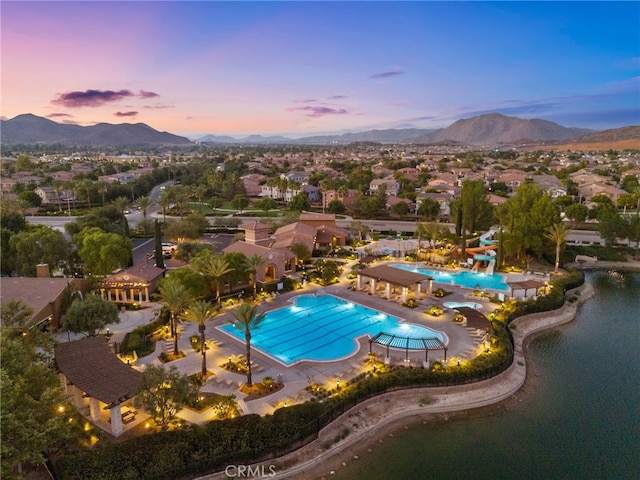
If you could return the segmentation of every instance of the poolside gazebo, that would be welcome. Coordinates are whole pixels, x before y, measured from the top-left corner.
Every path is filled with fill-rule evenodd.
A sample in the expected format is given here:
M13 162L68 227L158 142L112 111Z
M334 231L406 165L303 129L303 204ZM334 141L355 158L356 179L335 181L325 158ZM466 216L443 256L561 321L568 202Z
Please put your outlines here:
M428 356L429 350L444 350L444 359L446 362L447 347L442 341L437 338L422 338L402 337L382 332L381 332L369 339L370 347L369 353L372 354L372 350L373 344L377 344L386 346L386 354L385 363L390 363L390 348L405 349L405 366L409 366L409 351L421 350L425 350L425 356L424 365L428 367Z
M56 363L64 391L83 415L88 407L88 415L93 423L116 437L123 432L123 423L133 420L136 416L128 416L121 410L121 404L133 397L142 381L142 374L120 361L112 351L104 337L90 337L84 339L57 344L54 353ZM109 411L109 418L107 422L102 421L101 409Z
M362 290L362 278L366 277L370 279L370 293L374 295L379 282L385 282L385 299L391 299L392 286L397 286L401 288L401 296L400 301L404 304L407 300L408 293L410 287L414 286L416 299L420 298L423 283L427 282L426 293L430 294L432 290L432 277L415 272L400 269L385 265L358 270L357 279L357 289Z
M548 283L538 280L532 279L516 282L510 282L508 285L511 292L511 296L514 298L522 298L526 299L528 296L528 292L533 291L533 298L536 299L540 291L540 290L547 287Z

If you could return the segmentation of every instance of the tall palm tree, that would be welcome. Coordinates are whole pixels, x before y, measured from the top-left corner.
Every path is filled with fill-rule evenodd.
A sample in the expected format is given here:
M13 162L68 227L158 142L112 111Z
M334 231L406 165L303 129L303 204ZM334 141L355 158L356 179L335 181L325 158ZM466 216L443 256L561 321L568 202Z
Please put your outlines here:
M251 334L252 330L257 329L265 318L265 313L257 314L257 306L244 303L232 312L234 318L228 320L235 327L244 332L246 345L247 377L247 384L250 388L252 385L251 358Z
M83 179L78 182L78 188L84 191L86 195L87 205L88 208L92 207L91 206L91 190L93 186L93 182L91 180L87 179Z
M254 301L256 298L256 282L257 272L266 262L264 258L258 254L254 253L244 261L244 266L251 274L253 289L253 295Z
M209 257L209 258L197 267L205 276L212 277L216 283L216 298L218 307L221 304L220 295L221 288L220 283L222 277L233 270L223 256L219 255Z
M174 339L174 356L179 354L178 346L177 325L178 317L182 312L192 301L192 296L184 285L176 278L169 277L159 283L157 299L170 310L170 318L171 332Z
M144 220L146 220L147 216L147 211L153 203L150 198L149 196L142 196L137 199L137 205L142 211Z
M418 241L418 246L416 259L419 261L422 248L422 239L426 237L427 236L427 232L426 225L423 223L417 223L416 228L414 233L414 237L416 237Z
M120 196L115 199L112 202L120 212L124 215L124 213L127 209L130 203L130 201L127 197L123 196Z
M166 222L166 210L172 202L172 197L170 191L166 190L160 195L160 196L157 202L160 207L162 208L163 216L163 222Z
M562 244L565 242L570 230L565 224L560 222L552 225L547 229L547 233L545 233L545 237L553 241L556 245L556 252L555 267L554 272L557 273L559 268L560 259L560 255Z
M201 371L203 380L207 372L206 365L206 354L205 323L214 317L219 307L211 305L210 301L198 300L189 306L182 316L183 319L192 322L197 323L200 335L201 347L202 365Z
M56 201L59 207L59 212L62 212L62 204L60 200L60 195L64 190L64 186L62 181L60 180L53 180L52 184L52 188L56 195Z
M102 200L102 206L104 207L106 203L105 202L105 196L106 194L109 190L110 186L107 182L103 181L98 181L100 182L96 182L96 186L98 193L100 193Z

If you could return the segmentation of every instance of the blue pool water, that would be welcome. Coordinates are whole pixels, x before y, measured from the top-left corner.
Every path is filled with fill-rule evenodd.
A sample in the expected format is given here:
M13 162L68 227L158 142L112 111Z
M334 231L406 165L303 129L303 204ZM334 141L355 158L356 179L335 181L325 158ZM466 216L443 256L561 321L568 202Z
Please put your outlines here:
M302 295L293 298L294 305L268 312L258 329L252 331L251 345L287 364L292 364L303 360L320 361L330 361L340 359L356 352L358 347L356 338L368 334L373 336L382 331L404 337L421 338L437 338L447 344L446 336L442 333L419 325L403 323L397 318L333 296ZM230 324L218 327L244 341L244 334Z
M408 271L415 272L432 277L435 283L454 285L472 289L490 289L502 291L508 291L508 286L505 275L499 274L488 275L484 273L463 270L458 272L452 273L444 271L432 270L421 268L417 268L408 264L391 264L392 267Z

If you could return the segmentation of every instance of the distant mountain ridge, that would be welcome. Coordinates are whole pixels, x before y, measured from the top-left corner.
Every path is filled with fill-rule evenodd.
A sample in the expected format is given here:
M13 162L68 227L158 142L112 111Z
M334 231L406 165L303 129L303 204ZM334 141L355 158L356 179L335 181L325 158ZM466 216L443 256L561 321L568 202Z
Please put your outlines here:
M525 139L531 141L544 141L563 140L592 132L592 130L577 128L567 128L553 122L537 119L530 120L494 113L474 117L469 119L462 119L443 129L415 137L409 140L410 143L429 144L450 140L471 145L496 145L514 143Z
M90 146L147 145L187 145L193 143L187 138L165 132L160 132L143 123L130 124L126 123L120 124L101 123L91 126L83 126L68 124L61 124L45 118L30 114L25 114L14 117L13 119L0 121L0 139L3 144L54 144L59 143L65 145Z
M567 128L553 122L539 119L527 120L495 113L459 120L445 128L436 130L418 129L397 129L375 130L353 133L318 135L295 139L279 136L251 135L240 139L229 136L208 135L193 139L198 142L245 145L289 144L308 145L345 145L362 142L389 144L408 144L490 146L541 142L545 144L603 142L624 139L640 139L640 126L632 126L598 132L580 128ZM25 114L0 122L0 139L3 144L53 144L98 146L139 145L188 145L193 143L190 139L166 132L160 132L143 123L118 125L103 123L86 127L68 124L61 124L48 119L30 114Z

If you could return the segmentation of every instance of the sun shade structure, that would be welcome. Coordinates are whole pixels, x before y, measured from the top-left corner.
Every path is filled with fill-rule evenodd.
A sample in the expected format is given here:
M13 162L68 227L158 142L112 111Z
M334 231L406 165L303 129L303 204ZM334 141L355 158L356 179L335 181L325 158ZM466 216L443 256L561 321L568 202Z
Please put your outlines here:
M399 269L385 265L357 270L357 277L356 288L361 291L363 284L363 278L369 278L369 289L371 294L375 294L377 287L380 283L386 284L384 296L391 300L393 287L399 287L401 293L400 300L403 304L407 301L410 287L414 286L416 299L420 298L421 292L423 287L423 283L427 283L427 292L429 295L431 291L432 279L430 276L414 272Z
M426 280L430 280L431 276L424 275L419 273L402 270L385 265L373 267L363 269L358 271L358 275L375 279L378 282L386 282L395 285L407 287Z
M466 326L472 328L483 330L489 333L492 332L493 328L491 322L479 311L469 307L457 307L453 309L457 311L461 314L466 318Z
M548 285L543 281L531 279L517 282L511 282L508 284L514 298L516 296L515 293L518 290L522 290L524 293L524 298L527 298L527 292L533 289L534 293L534 298L536 297L540 289Z
M428 354L429 350L444 350L444 360L446 360L447 347L442 341L437 338L423 338L403 337L382 332L369 339L370 347L370 355L372 352L372 347L374 343L388 347L386 355L389 359L389 348L405 349L405 359L409 359L409 351L421 350L425 350L425 362L428 361Z
M117 435L122 432L122 424L120 412L120 404L133 397L142 381L142 374L120 361L110 349L104 337L91 337L61 344L56 346L54 353L56 363L62 377L66 392L71 395L77 408L86 407L85 399L89 398L89 408L92 420L98 421L100 417L100 405L105 404L102 408L111 410L111 433Z

